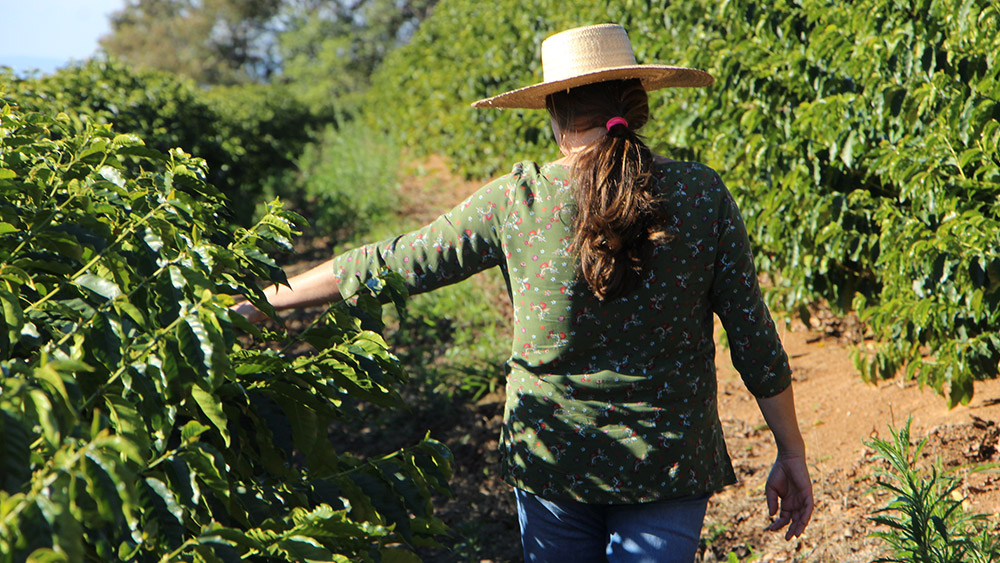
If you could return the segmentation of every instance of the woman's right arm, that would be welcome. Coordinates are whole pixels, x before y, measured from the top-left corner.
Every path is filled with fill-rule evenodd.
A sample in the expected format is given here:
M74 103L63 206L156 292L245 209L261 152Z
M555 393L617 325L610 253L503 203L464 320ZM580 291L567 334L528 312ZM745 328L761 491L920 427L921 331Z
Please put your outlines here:
M342 299L334 273L333 259L288 280L288 285L273 285L264 289L264 294L268 302L278 311L333 303ZM249 301L244 301L230 307L232 310L244 316L252 323L257 323L265 319L265 315Z
M410 294L417 294L456 282L484 269L502 263L500 232L510 206L508 195L518 184L521 175L512 172L487 184L454 208L423 228L392 238L353 249L306 272L290 279L288 286L276 285L265 288L264 294L270 304L278 311L335 302L351 296L369 278L377 272L389 270L401 275ZM253 322L261 322L266 316L249 302L241 302L231 308Z

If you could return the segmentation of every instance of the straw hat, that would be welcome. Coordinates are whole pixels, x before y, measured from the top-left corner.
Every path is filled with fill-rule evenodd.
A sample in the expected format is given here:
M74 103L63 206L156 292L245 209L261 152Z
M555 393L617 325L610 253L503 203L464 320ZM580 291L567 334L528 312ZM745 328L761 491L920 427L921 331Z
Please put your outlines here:
M694 69L660 65L640 65L636 62L628 36L624 28L615 24L601 24L570 29L550 36L542 42L541 52L544 82L473 102L472 107L544 109L546 95L579 86L602 81L639 78L647 91L668 87L698 87L713 84L714 78L706 72Z

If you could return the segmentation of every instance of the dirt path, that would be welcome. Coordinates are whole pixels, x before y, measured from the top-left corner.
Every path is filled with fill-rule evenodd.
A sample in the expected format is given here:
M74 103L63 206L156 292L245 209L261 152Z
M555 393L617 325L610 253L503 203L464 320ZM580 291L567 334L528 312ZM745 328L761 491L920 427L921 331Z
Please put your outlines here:
M764 561L868 562L878 556L881 542L868 536L875 528L865 518L888 501L870 491L875 463L864 441L876 436L890 439L889 426L899 429L912 416L912 435L915 439L928 438L925 456L929 461L939 457L947 468L998 460L1000 425L1000 380L978 383L972 403L949 410L944 399L927 389L893 380L870 386L862 381L852 365L849 347L832 338L799 325L782 336L792 362L798 419L805 438L818 506L808 531L799 539L786 543L781 536L760 532L767 522L762 490L775 449L754 401L746 394L724 351L719 350L720 414L726 430L727 442L741 483L716 495L707 517L706 532L715 527L715 553L746 552L740 545L751 545ZM968 498L966 509L994 515L994 524L1000 526L1000 479L996 473L967 475L961 493ZM705 562L716 558L706 554Z

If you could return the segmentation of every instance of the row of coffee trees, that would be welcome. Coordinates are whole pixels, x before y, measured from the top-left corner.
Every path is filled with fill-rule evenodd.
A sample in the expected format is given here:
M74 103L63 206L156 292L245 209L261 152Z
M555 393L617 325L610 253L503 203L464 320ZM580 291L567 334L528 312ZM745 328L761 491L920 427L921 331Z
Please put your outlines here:
M273 196L282 195L300 209L309 206L295 195L300 154L321 152L324 128L339 128L351 118L351 107L329 97L357 92L341 83L310 80L308 92L295 86L302 67L255 78L238 66L155 68L126 51L61 69L50 76L17 76L0 68L0 561L414 561L413 546L434 543L444 527L431 511L432 494L446 494L452 464L448 448L429 438L398 448L361 455L336 449L327 436L332 425L355 417L359 407L403 408L398 390L408 377L382 337L382 302L404 303L405 293L393 277L371 283L354 303L331 309L305 331L260 330L227 309L240 294L262 305L258 286L285 280L274 256L289 253L306 221ZM259 13L205 12L220 3L184 10L185 3L132 2L116 17L115 33L135 38L152 32L135 29L136 22L175 19L186 29L267 29ZM309 17L322 3L267 2L270 22L293 28L313 21L312 40L334 42L352 32L336 25L352 15L330 12ZM307 66L305 46L289 45L284 60ZM390 30L417 16L402 14L377 29ZM203 51L205 62L226 50L213 43ZM205 38L191 37L186 45L204 45Z
M249 558L283 561L410 561L408 546L429 541L443 529L430 510L430 491L446 489L450 466L449 451L431 439L366 460L334 449L326 434L332 422L349 417L359 402L401 408L397 386L406 380L403 369L380 335L381 300L402 302L403 295L394 280L372 284L354 306L335 309L302 334L263 333L227 309L234 295L244 294L264 308L256 283L284 279L269 253L290 247L299 218L274 201L252 226L232 229L223 194L209 183L205 161L176 148L165 153L146 146L140 137L91 123L87 116L24 111L6 94L0 103L0 496L0 561L225 561ZM288 352L297 341L313 344L319 352L307 356Z

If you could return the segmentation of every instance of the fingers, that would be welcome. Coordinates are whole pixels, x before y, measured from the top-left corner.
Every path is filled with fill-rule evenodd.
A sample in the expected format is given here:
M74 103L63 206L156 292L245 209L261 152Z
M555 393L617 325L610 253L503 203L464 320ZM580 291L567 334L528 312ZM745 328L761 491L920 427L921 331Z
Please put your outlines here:
M782 467L776 463L769 474L765 488L765 494L769 515L774 516L779 511L779 498L784 497L787 492L787 477Z
M799 537L804 531L805 526L804 522L800 520L796 520L787 530L785 536L785 541L790 541L794 538Z
M782 507L778 519L771 523L766 529L768 531L777 531L788 525L788 529L785 534L786 541L799 536L803 533L809 522L813 511L812 498L791 500L785 497L782 501Z
M799 504L800 508L796 512L794 519L794 524L789 528L787 539L791 539L792 536L797 537L802 534L810 521L814 508L814 498L812 492L812 483L807 479L798 490Z
M246 318L251 324L256 324L262 321L265 317L265 315L248 301L245 301L235 304L230 307L230 310L239 314Z
M794 523L790 527L786 535L786 540L789 540L793 537L797 537L801 535L810 522L814 507L812 497L810 496L805 500L803 508L796 514L793 520Z
M791 520L790 514L786 511L782 511L779 515L779 518L771 523L765 530L768 531L777 531L787 525Z
M795 513L783 509L779 514L778 518L765 528L765 531L777 532L786 526L791 524L786 532L785 537L786 541L801 534L805 526Z

